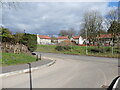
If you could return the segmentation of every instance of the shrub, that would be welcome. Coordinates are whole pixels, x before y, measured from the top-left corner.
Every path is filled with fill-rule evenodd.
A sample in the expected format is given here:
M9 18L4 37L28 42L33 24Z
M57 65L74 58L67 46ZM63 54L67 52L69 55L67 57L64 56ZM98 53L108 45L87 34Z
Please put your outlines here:
M93 48L88 50L91 52L96 53L103 53L110 52L112 50L109 48Z
M90 49L90 52L97 53L101 52L101 50L97 49Z
M110 52L112 50L110 48L106 48L105 50L106 52Z
M32 34L24 34L21 40L20 39L20 43L24 44L25 45L29 48L27 49L32 52L36 50L37 46L37 39L36 35Z
M73 48L70 46L57 46L55 49L59 51L68 50L69 50Z

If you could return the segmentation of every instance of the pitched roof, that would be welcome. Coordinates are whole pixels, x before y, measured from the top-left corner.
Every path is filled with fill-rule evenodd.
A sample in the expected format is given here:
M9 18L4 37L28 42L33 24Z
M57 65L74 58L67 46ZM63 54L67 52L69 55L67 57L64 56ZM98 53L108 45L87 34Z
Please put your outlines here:
M68 36L59 36L58 39L68 39Z
M44 39L50 39L50 37L45 35L38 35L39 38Z
M79 36L74 36L71 38L75 39L79 39L81 37Z
M112 34L99 34L101 35L96 38L112 38Z

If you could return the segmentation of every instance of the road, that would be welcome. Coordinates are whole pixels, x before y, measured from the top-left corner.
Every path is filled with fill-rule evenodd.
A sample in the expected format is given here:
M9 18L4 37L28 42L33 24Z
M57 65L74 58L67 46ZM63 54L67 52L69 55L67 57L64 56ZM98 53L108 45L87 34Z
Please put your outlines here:
M46 53L42 53L42 56L52 58L56 60L56 62L54 65L32 72L33 89L34 88L99 88L103 85L109 85L114 78L118 75L118 59L108 58L99 57L85 56L70 55L58 54ZM5 88L29 88L29 77L28 73L24 73L19 75L7 77L8 78L3 78L2 83L2 87Z

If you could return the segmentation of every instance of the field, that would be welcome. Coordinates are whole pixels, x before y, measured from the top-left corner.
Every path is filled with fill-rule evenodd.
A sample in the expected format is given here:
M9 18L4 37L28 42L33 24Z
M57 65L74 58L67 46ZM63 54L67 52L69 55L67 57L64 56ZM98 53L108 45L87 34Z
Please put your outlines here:
M22 53L18 54L10 53L2 53L0 60L2 66L3 65L4 66L9 65L13 65L26 63L36 61L36 58L30 55Z
M72 48L69 50L62 50L60 51L56 50L56 47L58 46L54 45L38 45L37 48L36 52L37 51L41 52L56 53L70 54L75 55L86 55L86 51L86 47L84 46L69 46ZM100 47L99 50L102 52L91 51L94 50L98 50L98 48L97 46L88 46L87 48L88 54L87 55L94 56L110 57L117 58L118 56L118 48L115 48L114 46L113 53L112 55L112 47Z

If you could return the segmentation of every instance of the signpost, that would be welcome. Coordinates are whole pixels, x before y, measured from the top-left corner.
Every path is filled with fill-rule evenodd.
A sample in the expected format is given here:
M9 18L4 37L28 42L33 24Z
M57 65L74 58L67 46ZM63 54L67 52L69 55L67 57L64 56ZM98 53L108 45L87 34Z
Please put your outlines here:
M30 90L32 90L32 80L31 69L31 63L28 63L29 67L29 72L30 84Z

